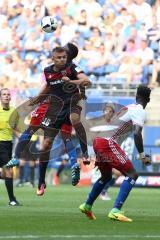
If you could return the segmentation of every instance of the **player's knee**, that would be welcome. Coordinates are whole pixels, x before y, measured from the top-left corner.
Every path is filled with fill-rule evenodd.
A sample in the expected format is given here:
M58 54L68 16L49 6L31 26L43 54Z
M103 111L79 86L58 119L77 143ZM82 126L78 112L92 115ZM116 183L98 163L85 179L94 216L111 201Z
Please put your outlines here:
M29 161L29 165L30 167L34 167L35 166L35 162L36 161L33 160Z
M135 171L133 178L135 181L138 179L138 175Z
M66 133L62 132L64 133L61 132L62 140L63 138L64 143L66 143L66 142L71 140L71 134L70 133Z
M80 120L74 120L73 122L72 120L72 125L75 126L79 124L80 122Z
M64 159L63 161L62 159L62 165L66 166L65 165L69 162L68 161Z
M108 182L112 179L112 175L102 175L100 179L103 183L107 183Z
M73 126L74 126L80 122L80 116L78 114L74 113L70 115L70 119Z
M52 143L50 139L45 139L43 145L42 150L47 150L51 148Z
M5 173L5 177L10 178L14 177L13 176L13 170L9 168L10 169L6 169Z
M26 161L21 159L20 158L19 165L21 166L25 166Z
M129 177L135 180L136 181L138 177L138 175L136 171L131 171L133 172L130 172L126 175Z

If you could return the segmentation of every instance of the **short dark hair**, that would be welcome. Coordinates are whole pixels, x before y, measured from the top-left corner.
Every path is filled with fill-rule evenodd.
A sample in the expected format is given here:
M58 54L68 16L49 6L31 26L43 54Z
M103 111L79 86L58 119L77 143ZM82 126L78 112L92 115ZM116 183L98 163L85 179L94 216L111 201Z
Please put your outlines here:
M74 44L69 42L69 43L66 44L65 47L66 48L68 53L68 57L67 62L71 62L73 59L77 57L78 53L78 47Z
M53 48L52 53L53 55L56 51L56 53L60 53L65 52L67 53L67 51L65 47L61 47L60 46Z
M139 85L137 88L136 100L138 98L140 98L146 101L147 102L151 101L150 100L150 97L151 89L148 87L144 85Z
M2 95L2 91L6 90L10 91L9 90L8 88L2 88L0 91L0 97Z

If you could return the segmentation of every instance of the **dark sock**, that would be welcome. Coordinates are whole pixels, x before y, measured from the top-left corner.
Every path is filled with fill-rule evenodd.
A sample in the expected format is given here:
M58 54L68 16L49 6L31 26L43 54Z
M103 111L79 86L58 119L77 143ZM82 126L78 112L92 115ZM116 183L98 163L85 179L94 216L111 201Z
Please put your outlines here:
M19 177L20 183L23 183L24 177L24 166L19 166Z
M62 163L58 168L56 175L59 177L59 176L65 167L64 163L63 165Z
M30 182L33 186L34 184L35 170L35 167L34 166L30 166Z
M29 143L32 136L34 132L33 131L33 130L28 129L24 131L20 137L17 145L15 151L15 156L16 158L20 158L21 156L21 154L25 148L28 143Z
M40 187L42 183L45 183L45 177L48 164L49 161L45 162L40 162L39 167L39 182L38 187Z
M77 155L76 148L75 148L71 139L66 139L64 142L66 149L67 153L69 156L70 161L71 165L71 167L74 166L77 161Z
M106 184L108 180L107 179L104 181L101 180L101 178L97 180L94 184L90 193L89 194L88 198L86 202L86 204L90 205L92 206L94 202L99 195Z
M38 187L42 186L40 185L44 183L45 183L45 178L47 167L48 165L50 152L49 151L47 152L43 152L40 154L39 167L39 180Z
M107 183L104 187L102 191L102 194L105 194L111 186L113 186L116 180L113 176L112 179L108 182Z
M120 187L120 189L117 197L114 204L114 208L116 208L121 209L124 203L133 187L135 183L135 180L129 177L125 177L125 178Z
M84 128L84 127L81 122L75 125L74 126L77 136L79 140L82 152L84 157L88 157L88 153L87 142L86 132Z
M11 201L15 201L16 199L13 192L13 178L7 178L6 176L5 180L5 184L8 194L10 202Z

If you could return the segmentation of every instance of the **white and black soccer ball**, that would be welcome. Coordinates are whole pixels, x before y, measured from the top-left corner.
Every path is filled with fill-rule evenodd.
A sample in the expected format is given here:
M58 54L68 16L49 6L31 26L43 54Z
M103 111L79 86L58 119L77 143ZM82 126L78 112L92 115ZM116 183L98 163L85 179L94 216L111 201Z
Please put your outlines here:
M41 22L41 26L43 30L44 31L48 33L52 33L53 32L57 29L58 23L55 17L50 16L46 16L42 18Z

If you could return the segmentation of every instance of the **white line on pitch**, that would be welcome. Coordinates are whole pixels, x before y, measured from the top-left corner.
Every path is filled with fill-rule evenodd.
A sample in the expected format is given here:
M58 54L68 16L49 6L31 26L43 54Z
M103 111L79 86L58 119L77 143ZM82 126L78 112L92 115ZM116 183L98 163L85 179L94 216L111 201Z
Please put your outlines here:
M129 239L127 238L137 239L141 238L152 239L150 238L160 239L160 235L16 235L4 236L0 235L0 239L59 239L63 238L70 239L78 238L76 239L85 238L90 238L88 239L95 238L116 238L114 239L124 238Z

